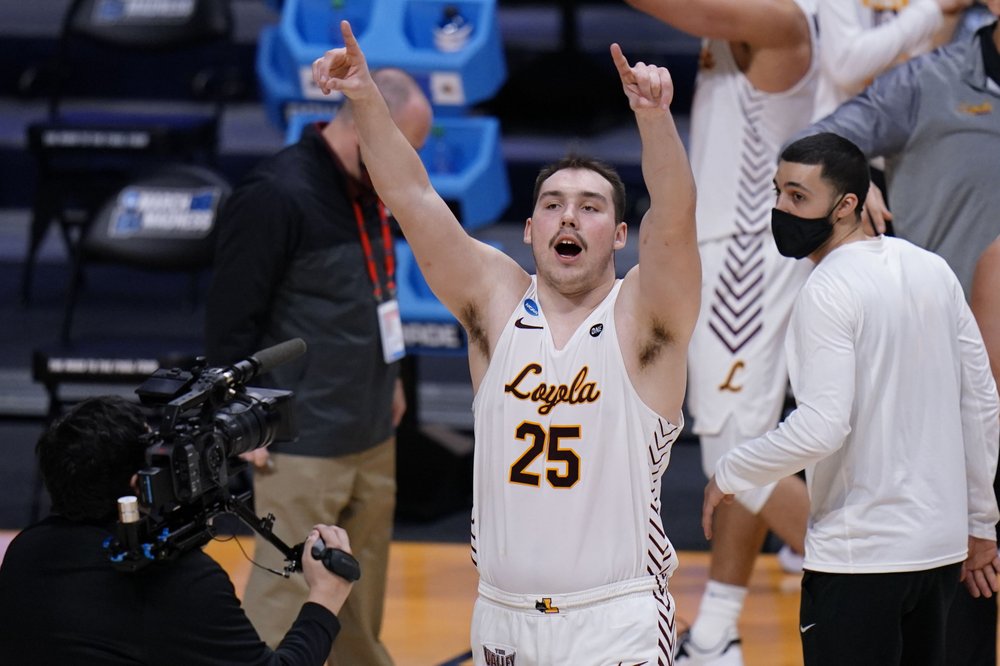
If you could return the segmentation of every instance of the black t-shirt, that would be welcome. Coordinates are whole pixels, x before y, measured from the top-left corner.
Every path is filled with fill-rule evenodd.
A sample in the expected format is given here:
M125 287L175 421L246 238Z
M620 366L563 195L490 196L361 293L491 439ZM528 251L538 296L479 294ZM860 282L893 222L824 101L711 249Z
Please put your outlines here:
M273 651L263 643L245 614L225 570L200 550L191 551L170 562L154 563L133 574L114 570L102 545L111 532L104 527L51 517L22 531L11 543L0 567L0 658L4 663L59 666L116 665L210 666L253 665L320 665L325 662L340 626L337 618L321 605L306 603L279 648Z

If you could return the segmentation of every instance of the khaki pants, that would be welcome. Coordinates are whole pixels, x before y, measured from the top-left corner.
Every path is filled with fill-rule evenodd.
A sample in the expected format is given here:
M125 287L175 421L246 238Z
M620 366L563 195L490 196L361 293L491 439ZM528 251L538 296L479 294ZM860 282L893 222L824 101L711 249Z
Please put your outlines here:
M333 458L273 454L274 470L268 473L256 473L254 481L255 508L258 515L275 514L275 535L290 545L302 542L315 523L337 524L348 532L353 553L360 563L362 575L339 614L341 630L335 642L329 663L333 666L389 666L394 662L379 639L383 613L389 545L391 540L396 490L395 471L395 438L391 438L364 452ZM306 598L308 589L302 576L297 573L288 580L254 566L249 580L243 603L248 616L266 643L276 648L292 624ZM283 566L283 557L275 547L257 536L254 560L263 565L280 571Z

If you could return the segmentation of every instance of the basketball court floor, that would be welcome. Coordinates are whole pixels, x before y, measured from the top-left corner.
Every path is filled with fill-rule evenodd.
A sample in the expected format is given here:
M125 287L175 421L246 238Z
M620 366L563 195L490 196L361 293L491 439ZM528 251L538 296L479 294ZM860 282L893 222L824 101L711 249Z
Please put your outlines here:
M472 664L469 648L469 626L476 593L477 575L470 559L468 545L396 541L391 548L383 638L398 666L467 666ZM741 625L745 666L802 666L798 632L799 576L786 574L779 568L775 555L763 555L758 560ZM671 577L670 589L677 603L679 626L683 627L694 618L708 571L708 552L680 552L680 569ZM240 546L250 552L253 547L252 537L240 537L240 545L232 541L211 543L208 550L230 573L238 592L242 594L251 567L241 551Z

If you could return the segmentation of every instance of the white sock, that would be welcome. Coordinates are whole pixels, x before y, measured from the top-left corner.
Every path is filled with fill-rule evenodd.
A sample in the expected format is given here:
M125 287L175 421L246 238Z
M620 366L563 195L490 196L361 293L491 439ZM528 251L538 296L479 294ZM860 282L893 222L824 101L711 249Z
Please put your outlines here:
M707 650L724 644L738 636L737 623L747 592L747 588L708 580L696 618L690 629L690 640L700 648Z

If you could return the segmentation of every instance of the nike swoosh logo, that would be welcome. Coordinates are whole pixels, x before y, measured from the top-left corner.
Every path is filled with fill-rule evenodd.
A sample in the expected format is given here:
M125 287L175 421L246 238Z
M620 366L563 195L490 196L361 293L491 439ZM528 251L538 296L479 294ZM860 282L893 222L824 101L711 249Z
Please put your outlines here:
M816 623L812 623L804 626L800 626L800 634L804 634L815 626L816 626Z
M523 317L516 319L514 326L518 328L525 329L529 329L540 330L544 328L543 326L537 326L523 323Z

